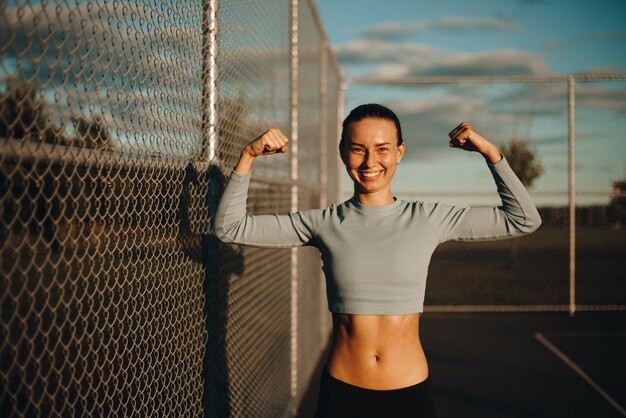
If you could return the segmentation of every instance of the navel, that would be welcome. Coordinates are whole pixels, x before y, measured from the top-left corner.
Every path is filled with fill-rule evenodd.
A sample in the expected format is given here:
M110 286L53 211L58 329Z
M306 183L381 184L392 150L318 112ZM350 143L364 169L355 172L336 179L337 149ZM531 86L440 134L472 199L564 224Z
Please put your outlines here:
M380 361L380 356L376 354L374 356L375 361L378 362Z

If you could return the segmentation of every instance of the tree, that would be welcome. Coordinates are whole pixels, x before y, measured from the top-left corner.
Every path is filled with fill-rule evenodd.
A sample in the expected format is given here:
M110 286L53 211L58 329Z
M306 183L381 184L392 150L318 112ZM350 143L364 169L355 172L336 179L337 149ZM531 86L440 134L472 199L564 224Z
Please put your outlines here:
M34 141L50 144L112 151L115 147L101 117L95 116L90 119L81 116L73 118L73 122L77 138L68 138L63 135L64 129L60 128L51 122L50 112L45 101L38 97L37 91L34 86L28 83L9 80L5 91L0 93L0 138Z
M91 119L87 119L83 117L75 117L73 120L77 137L74 142L82 148L97 149L105 151L113 151L115 147L106 128L103 123L102 118L97 116Z
M0 138L24 139L60 145L69 145L70 141L63 136L60 128L56 127L49 121L46 103L38 97L35 88L30 84L23 82L15 82L10 80L7 85L6 91L0 94Z
M535 152L528 147L525 142L514 138L508 145L500 145L500 152L505 155L509 164L520 180L526 187L532 187L534 182L544 171L543 167L536 157Z
M621 229L623 225L626 225L626 180L613 181L613 190L611 199L608 208L609 221L612 229L617 230Z
M28 160L2 162L7 166L6 171L0 172L0 182L12 192L8 194L4 204L6 223L11 224L11 231L0 231L1 234L28 232L33 235L42 234L49 243L72 229L76 230L83 223L81 219L85 211L100 204L100 200L93 200L90 188L95 189L98 194L102 194L104 171L97 167L80 167L69 164L52 164L42 161L33 164ZM24 142L36 142L65 147L71 146L106 151L114 151L114 144L100 116L90 118L78 117L73 118L75 137L64 136L65 129L55 125L52 120L61 120L53 112L59 112L56 107L49 108L46 102L40 96L36 87L28 83L9 80L5 90L0 93L0 138ZM8 169L13 165L19 165L21 169ZM68 204L67 200L71 200L73 204Z

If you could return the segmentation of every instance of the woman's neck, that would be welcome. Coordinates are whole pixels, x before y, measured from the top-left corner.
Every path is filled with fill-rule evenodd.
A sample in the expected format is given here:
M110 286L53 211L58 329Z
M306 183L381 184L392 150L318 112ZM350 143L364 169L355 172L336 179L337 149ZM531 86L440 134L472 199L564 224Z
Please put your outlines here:
M354 196L358 202L363 205L372 206L381 206L390 204L394 203L395 200L390 190L385 190L372 193L360 193L356 191L354 192Z

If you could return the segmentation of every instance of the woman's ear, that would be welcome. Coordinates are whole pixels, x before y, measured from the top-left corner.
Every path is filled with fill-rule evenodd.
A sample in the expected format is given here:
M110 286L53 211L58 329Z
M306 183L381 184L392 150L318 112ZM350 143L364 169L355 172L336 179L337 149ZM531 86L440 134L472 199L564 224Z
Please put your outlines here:
M403 157L405 152L405 144L404 142L398 146L397 163L399 164Z
M342 138L339 143L339 151L340 157L345 166L346 163L345 146L344 140Z

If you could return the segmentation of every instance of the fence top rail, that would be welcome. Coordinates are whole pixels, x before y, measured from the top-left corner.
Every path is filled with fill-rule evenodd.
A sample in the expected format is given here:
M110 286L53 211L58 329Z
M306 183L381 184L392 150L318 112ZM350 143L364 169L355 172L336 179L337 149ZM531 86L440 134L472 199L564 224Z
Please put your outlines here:
M566 82L570 80L579 81L626 81L626 74L573 74L571 75L532 75L468 76L426 76L404 77L357 77L345 79L348 84L434 84L457 83L480 83L503 82L535 83L550 82Z

